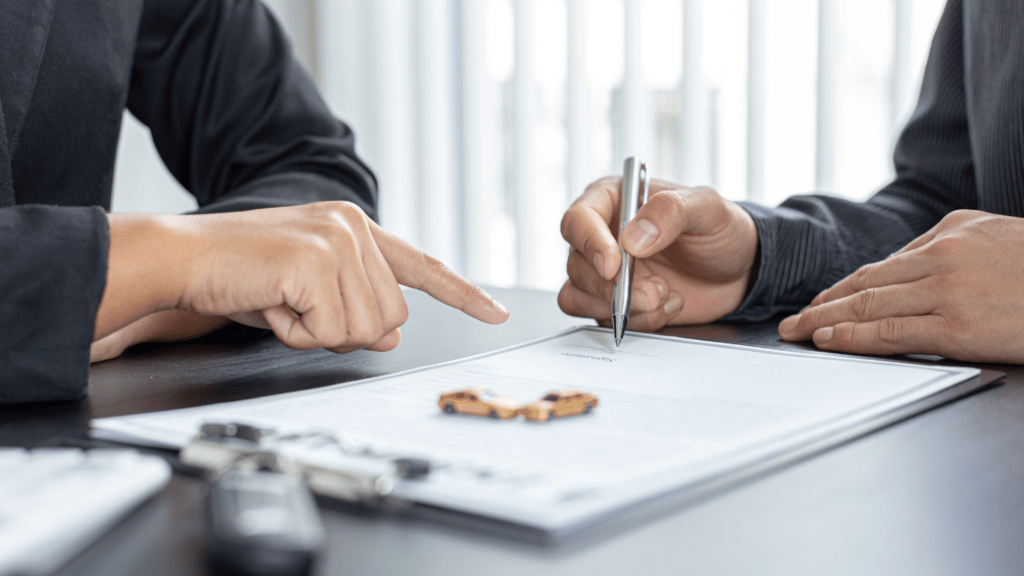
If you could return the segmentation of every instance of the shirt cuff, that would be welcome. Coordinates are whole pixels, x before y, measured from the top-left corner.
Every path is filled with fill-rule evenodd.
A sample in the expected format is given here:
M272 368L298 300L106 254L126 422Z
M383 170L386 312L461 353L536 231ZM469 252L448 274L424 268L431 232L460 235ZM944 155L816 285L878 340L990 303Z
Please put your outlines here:
M725 321L750 322L766 320L778 314L795 312L807 305L816 295L846 275L837 263L839 247L836 235L829 233L828 223L812 219L807 213L786 207L770 208L751 202L741 202L738 204L752 216L758 231L760 265L755 282L744 300L736 310L720 320Z

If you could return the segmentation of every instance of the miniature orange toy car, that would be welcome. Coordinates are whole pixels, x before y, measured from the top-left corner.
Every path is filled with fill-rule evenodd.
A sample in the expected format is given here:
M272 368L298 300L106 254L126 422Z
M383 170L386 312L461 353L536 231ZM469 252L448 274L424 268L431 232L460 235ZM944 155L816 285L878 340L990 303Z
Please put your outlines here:
M519 409L519 414L523 415L525 419L535 421L548 421L552 416L561 417L579 414L588 413L594 408L598 406L598 399L596 395L573 389L564 389L551 392L542 398L530 403Z
M438 402L439 407L447 413L455 413L488 416L492 418L508 419L516 417L521 407L520 403L481 387L474 387L463 390L443 393Z

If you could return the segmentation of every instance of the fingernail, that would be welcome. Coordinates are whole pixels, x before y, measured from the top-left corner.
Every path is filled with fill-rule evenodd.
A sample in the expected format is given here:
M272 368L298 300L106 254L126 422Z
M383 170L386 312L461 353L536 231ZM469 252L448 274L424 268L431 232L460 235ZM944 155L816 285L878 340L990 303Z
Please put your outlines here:
M833 336L833 327L826 327L818 330L814 333L813 338L816 343L820 344L829 342Z
M780 331L785 332L790 332L795 328L799 321L801 316L800 314L796 314L788 317L781 322L779 326Z
M684 303L684 299L680 294L673 292L669 297L664 306L665 313L670 316L674 315L682 309Z
M654 224L644 218L630 223L625 241L633 251L638 251L642 250L651 244L659 236L659 230Z
M604 278L604 260L602 254L599 252L595 254L593 259L596 268L600 275Z

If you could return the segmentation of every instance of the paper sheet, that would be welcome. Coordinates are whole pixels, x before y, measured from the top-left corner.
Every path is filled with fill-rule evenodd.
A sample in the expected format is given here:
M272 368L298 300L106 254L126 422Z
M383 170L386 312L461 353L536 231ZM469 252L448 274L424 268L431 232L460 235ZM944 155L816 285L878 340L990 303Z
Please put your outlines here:
M609 330L583 326L561 334L497 352L417 370L320 389L197 408L94 420L94 436L175 447L187 444L201 423L238 421L290 431L314 428L340 430L377 450L428 457L438 468L424 480L400 482L396 493L423 502L510 521L554 532L662 493L698 483L814 441L936 393L979 374L977 369L902 364L833 354L777 351L630 332L617 350ZM445 414L436 406L440 393L479 385L526 403L558 388L576 388L598 395L600 404L592 413L540 423Z

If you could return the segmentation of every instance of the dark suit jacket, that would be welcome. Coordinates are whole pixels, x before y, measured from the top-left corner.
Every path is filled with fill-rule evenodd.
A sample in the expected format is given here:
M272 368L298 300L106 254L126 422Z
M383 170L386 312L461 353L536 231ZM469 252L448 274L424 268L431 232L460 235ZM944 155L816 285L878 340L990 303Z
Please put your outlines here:
M948 0L933 41L917 107L901 135L894 156L897 178L863 204L821 195L796 196L775 209L744 203L757 224L760 244L760 273L745 302L727 320L761 320L782 312L794 312L809 303L815 295L867 263L882 260L937 224L946 214L959 209L976 209L1004 215L1024 216L1024 3L1019 0Z
M354 155L352 132L330 114L309 78L291 56L287 40L267 10L255 0L5 0L0 5L0 318L0 402L74 399L81 395L88 378L90 342L107 272L108 228L104 210L109 208L115 155L123 109L127 108L151 129L156 146L173 175L197 198L202 211L227 211L327 200L350 200L374 216L376 184L371 173Z

